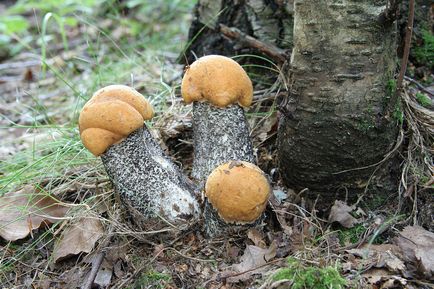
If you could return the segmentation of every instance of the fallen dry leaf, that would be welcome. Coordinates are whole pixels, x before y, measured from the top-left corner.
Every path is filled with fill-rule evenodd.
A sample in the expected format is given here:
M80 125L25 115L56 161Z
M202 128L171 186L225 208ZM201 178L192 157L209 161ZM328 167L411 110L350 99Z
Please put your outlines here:
M253 228L252 228L247 231L247 237L252 241L255 246L262 248L266 248L266 243L265 243L263 235L257 229Z
M415 264L418 271L424 275L428 279L432 278L434 273L434 233L430 232L419 226L407 226L400 232L398 237L394 240L396 245L401 249L402 253L407 261Z
M403 261L396 256L396 254L399 250L397 246L389 244L382 244L378 245L372 244L370 245L365 245L359 248L348 250L346 252L365 259L371 264L376 267L379 268L385 267L391 271L395 273L399 273L405 270L405 265Z
M225 246L226 250L226 255L229 259L234 260L236 260L239 255L240 251L240 248L238 246L232 245L228 242L227 242Z
M275 257L276 251L276 245L274 241L269 247L265 249L252 245L248 245L245 250L243 255L241 258L241 263L233 265L233 269L238 272L242 272L250 270L263 265Z
M408 284L407 280L399 276L391 274L391 273L383 269L373 269L361 275L365 281L369 287L365 286L367 288L379 288L383 289L402 288L409 288L404 286Z
M27 237L31 232L33 230L38 228L42 225L45 225L57 222L60 218L64 217L68 209L66 206L60 204L60 203L57 199L42 192L37 191L33 186L25 186L24 188L18 191L5 194L4 196L0 197L0 236L6 240L13 241Z
M96 242L104 235L104 230L100 220L95 218L82 217L70 227L64 230L62 234L60 242L55 246L53 253L53 258L54 262L61 260L70 256L79 254L83 252L88 253L92 250Z
M352 228L355 224L359 223L359 220L358 220L349 213L355 210L355 206L349 206L344 202L337 200L336 200L330 211L329 220L330 223L337 222L339 223L346 228Z
M232 277L228 278L228 282L234 283L242 280L246 280L250 278L254 274L260 274L268 270L267 268L262 266L266 264L276 256L276 243L273 241L269 247L265 249L252 245L247 245L245 250L243 256L241 256L241 263L233 265L232 268L235 273L245 272L245 273Z

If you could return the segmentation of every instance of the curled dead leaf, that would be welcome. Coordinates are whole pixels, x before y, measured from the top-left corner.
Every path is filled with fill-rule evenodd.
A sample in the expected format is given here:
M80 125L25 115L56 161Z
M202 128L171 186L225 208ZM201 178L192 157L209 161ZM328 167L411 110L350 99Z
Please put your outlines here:
M344 202L337 200L336 200L330 211L329 220L330 223L336 222L340 223L343 227L348 228L352 228L355 224L359 223L359 220L353 217L350 213L357 209L353 206L349 206Z
M5 194L0 199L0 236L6 240L13 241L27 237L33 230L45 225L51 224L56 222L60 219L64 217L68 210L68 207L60 203L60 201L46 193L35 189L34 187L29 185L18 191Z

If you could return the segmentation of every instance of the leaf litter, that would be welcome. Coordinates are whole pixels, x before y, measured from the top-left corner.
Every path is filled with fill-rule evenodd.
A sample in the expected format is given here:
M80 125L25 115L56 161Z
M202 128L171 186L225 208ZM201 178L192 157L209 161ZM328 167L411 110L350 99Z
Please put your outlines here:
M232 266L233 274L237 276L231 276L227 279L229 283L236 283L243 280L244 281L250 279L254 275L261 275L269 270L265 265L269 262L273 260L276 255L276 243L274 242L267 248L263 248L253 245L247 245L246 249L240 259L241 262Z
M53 253L53 261L57 262L65 258L83 253L87 253L91 252L97 242L104 234L104 229L100 220L96 218L82 216L63 231L59 242L55 245Z

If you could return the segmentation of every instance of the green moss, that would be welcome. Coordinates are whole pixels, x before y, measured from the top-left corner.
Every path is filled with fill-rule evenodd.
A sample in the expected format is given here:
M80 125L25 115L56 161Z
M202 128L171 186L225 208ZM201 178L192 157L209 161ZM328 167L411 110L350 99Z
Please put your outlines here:
M404 114L403 114L400 101L396 101L394 109L392 115L395 120L400 124L402 124L404 119ZM395 94L397 87L396 80L392 79L389 79L386 85L386 90L387 98L390 100L393 95Z
M357 242L365 231L366 230L364 226L362 224L358 224L352 228L347 229L338 231L338 237L341 245L343 246L349 243L353 244Z
M377 187L376 185L372 184L371 185L368 189L368 193L362 200L359 205L359 206L364 212L382 210L386 207L390 206L391 203L394 199L394 197L386 193L383 188Z
M373 122L365 119L366 120L362 120L357 126L359 130L365 133L366 133L370 130L374 128L375 128L375 126Z
M387 98L391 98L395 93L396 92L397 84L395 79L390 79L387 81L386 88L386 94Z
M293 281L291 288L294 289L324 289L333 288L337 289L342 288L347 284L346 280L339 274L338 268L330 266L323 267L323 268L311 266L305 266L299 261L291 257L287 259L288 267L281 269L274 274L272 278L276 281L287 279Z
M392 117L396 120L397 123L402 124L404 120L404 115L401 108L401 103L397 100L395 96L397 87L397 83L395 79L389 79L386 84L386 93L384 103L384 108L393 107Z
M134 288L167 288L167 286L171 281L171 276L167 274L154 271L155 270L151 270L147 272L145 272L136 280L134 284Z
M424 94L419 92L417 93L416 94L416 98L419 104L423 106L423 107L427 107L431 105L431 100Z

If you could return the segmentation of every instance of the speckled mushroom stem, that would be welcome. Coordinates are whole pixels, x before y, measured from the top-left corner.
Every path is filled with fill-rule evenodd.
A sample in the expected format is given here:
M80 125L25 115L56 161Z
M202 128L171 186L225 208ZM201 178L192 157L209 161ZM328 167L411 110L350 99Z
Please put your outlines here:
M200 213L200 208L197 200L198 192L197 188L165 154L145 126L132 133L125 139L119 143L111 146L101 155L104 166L123 202L128 207L134 221L146 229L159 229L163 223L163 219L173 224L183 223L197 218Z
M204 214L205 218L204 227L205 235L210 238L218 237L223 236L229 236L243 231L252 226L252 224L243 225L229 224L222 220L215 209L213 207L207 200L204 207Z
M225 236L229 236L242 233L249 229L253 227L258 227L264 222L265 215L262 215L259 219L252 223L248 224L234 224L225 222L218 214L211 204L206 200L204 207L204 217L205 215L204 229L205 235L210 238Z
M252 83L245 70L235 60L219 55L208 55L199 58L187 68L182 80L181 91L185 103L193 103L194 160L193 161L192 176L198 184L200 189L205 189L206 196L205 203L205 231L210 236L221 234L234 227L228 224L251 223L256 220L258 216L253 219L246 218L247 222L241 221L237 218L220 220L220 211L216 214L210 204L214 205L214 201L210 201L205 188L208 184L207 180L212 172L220 166L231 161L244 161L250 163L256 163L255 159L247 121L242 107L248 107L252 104L253 88ZM241 200L240 196L246 193L235 190L225 192L223 198L228 200L232 207L242 207L245 203L252 211L251 202ZM231 183L236 182L231 176L226 181ZM246 208L241 208L242 212Z
M207 102L195 102L193 106L194 153L194 158L192 172L192 176L199 184L200 188L202 188L209 174L218 166L231 160L238 160L257 163L253 151L253 145L249 133L249 129L243 108L236 104L230 105L224 108L219 108Z
M230 105L224 108L219 108L207 102L194 102L193 107L194 154L192 173L192 177L198 182L200 188L204 188L206 180L212 171L218 166L231 160L240 160L252 163L256 163L251 139L249 133L249 129L243 108L236 104ZM221 219L206 198L204 208L205 226L205 232L208 237L215 237L226 233L237 232L248 226L237 226L232 224L228 224Z

